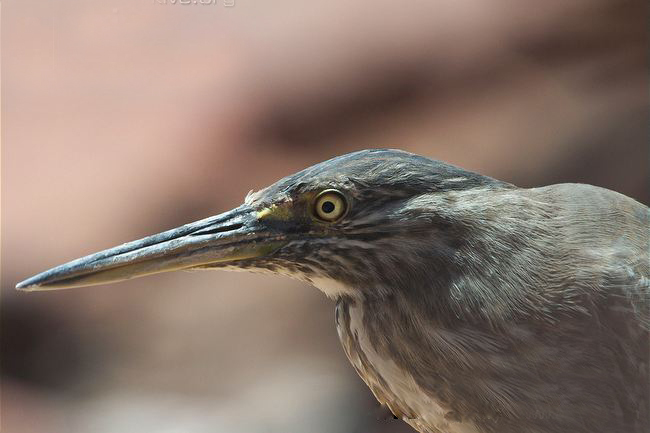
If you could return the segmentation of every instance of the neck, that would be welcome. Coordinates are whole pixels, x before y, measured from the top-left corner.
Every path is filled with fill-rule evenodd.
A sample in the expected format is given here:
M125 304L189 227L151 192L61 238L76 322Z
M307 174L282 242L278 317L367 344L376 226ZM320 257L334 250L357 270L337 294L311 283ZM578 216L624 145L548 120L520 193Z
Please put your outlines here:
M551 205L532 200L525 190L512 188L487 195L484 190L455 191L417 197L405 210L412 211L416 208L428 225L427 230L413 231L409 238L401 238L399 242L390 239L381 249L387 252L380 264L365 274L375 276L370 283L364 283L362 276L356 284L360 289L356 291L367 303L388 302L407 311L421 311L423 317L433 318L448 324L480 321L492 326L522 315L541 314L540 304L549 303L545 293L537 293L546 269L556 258L530 245L552 245L558 234L535 223L541 213L552 217ZM395 243L402 246L401 250L389 249ZM414 266L403 265L410 262L404 257L411 257Z

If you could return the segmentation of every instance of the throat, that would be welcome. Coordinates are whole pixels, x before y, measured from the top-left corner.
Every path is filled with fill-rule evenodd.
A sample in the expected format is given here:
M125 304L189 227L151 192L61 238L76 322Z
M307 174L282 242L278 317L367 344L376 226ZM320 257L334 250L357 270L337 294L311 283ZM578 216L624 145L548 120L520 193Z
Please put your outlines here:
M332 299L337 299L344 296L355 297L355 289L344 284L337 280L322 276L309 277L311 284L317 288L327 296Z

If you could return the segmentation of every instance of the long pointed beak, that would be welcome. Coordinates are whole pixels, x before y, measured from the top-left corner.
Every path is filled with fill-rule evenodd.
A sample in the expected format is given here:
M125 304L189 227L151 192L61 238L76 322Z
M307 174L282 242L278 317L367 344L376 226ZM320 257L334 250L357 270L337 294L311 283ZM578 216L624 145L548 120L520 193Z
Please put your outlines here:
M259 221L254 210L249 206L243 205L228 212L99 252L81 258L48 270L25 280L16 285L17 290L44 290L77 287L109 283L157 273L204 266L210 264L232 262L261 257L269 254L286 244L284 234L270 230Z

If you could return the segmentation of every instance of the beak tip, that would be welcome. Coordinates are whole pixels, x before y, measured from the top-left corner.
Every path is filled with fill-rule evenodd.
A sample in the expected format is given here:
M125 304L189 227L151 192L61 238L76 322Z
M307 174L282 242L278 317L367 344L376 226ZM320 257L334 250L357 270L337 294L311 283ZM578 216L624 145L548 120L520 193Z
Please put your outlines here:
M16 284L15 288L20 291L27 291L25 292L38 290L41 286L40 284L33 282L33 278L29 278Z

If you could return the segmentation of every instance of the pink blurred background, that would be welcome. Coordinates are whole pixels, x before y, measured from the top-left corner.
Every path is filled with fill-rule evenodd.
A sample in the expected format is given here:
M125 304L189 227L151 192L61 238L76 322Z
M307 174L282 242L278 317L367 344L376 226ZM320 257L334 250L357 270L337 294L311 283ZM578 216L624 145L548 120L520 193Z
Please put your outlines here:
M333 304L315 289L285 278L223 272L171 273L108 286L31 294L15 292L13 286L25 277L77 257L226 210L240 203L246 193L323 159L361 148L398 147L525 186L562 182L586 182L613 189L649 204L647 2L639 0L491 1L451 0L408 2L331 0L327 2L220 0L183 4L169 0L116 0L105 2L35 0L3 3L2 134L2 431L16 433L57 432L185 432L411 432L402 422L379 420L379 408L340 350L333 321Z

